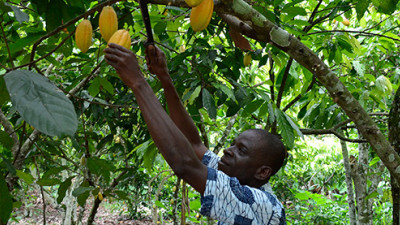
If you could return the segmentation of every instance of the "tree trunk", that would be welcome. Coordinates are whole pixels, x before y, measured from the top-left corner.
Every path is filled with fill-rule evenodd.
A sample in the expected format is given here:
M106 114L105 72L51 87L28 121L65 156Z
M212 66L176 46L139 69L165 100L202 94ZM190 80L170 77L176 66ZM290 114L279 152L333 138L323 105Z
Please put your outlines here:
M366 198L368 194L367 177L368 171L366 165L368 165L368 144L364 143L360 143L358 148L359 150L359 161L356 166L353 170L353 174L356 195L357 205L357 211L358 225L372 225L372 213L370 203L370 201Z
M389 140L398 154L400 153L400 138L399 140L400 132L400 88L398 88L396 92L395 96L389 115L388 125L389 131ZM393 225L400 225L400 187L399 182L395 180L393 176L390 176L391 180L393 204Z
M348 196L347 196L349 207L349 211L350 225L356 225L356 209L354 195L352 178L351 174L351 170L348 152L346 141L340 140L342 151L344 165L345 171L345 176L347 188Z

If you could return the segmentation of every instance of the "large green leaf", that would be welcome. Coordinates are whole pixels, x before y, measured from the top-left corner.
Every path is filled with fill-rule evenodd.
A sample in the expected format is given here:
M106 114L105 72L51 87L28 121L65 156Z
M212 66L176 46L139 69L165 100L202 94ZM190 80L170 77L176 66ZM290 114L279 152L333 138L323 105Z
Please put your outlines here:
M209 113L210 118L215 119L216 117L216 109L215 102L211 94L205 89L203 89L202 94L202 98L203 106L207 109L208 115Z
M294 146L295 137L294 130L292 126L283 112L278 109L276 109L275 112L279 129L281 132L282 137L284 141L284 142L289 149L292 149Z
M71 185L72 183L72 179L76 176L72 176L68 178L65 181L60 184L58 191L58 195L57 200L58 204L60 204L64 198L66 194L66 192Z
M13 104L21 115L23 119L43 133L52 136L56 136L73 135L76 131L78 122L75 110L71 101L53 84L46 78L34 72L23 70L16 70L6 74L4 78Z
M13 206L13 202L6 183L4 178L1 174L0 176L0 203L1 207L0 214L0 223L2 224L6 224L9 218L12 211Z

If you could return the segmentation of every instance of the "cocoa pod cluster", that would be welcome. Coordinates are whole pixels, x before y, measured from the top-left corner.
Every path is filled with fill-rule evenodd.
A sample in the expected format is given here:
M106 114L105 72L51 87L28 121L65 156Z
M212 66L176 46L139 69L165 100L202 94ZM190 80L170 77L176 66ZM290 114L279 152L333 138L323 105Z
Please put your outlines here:
M118 20L117 15L112 6L105 6L102 10L99 17L99 30L102 37L108 44L113 43L119 44L128 49L130 48L131 43L131 39L128 30L122 29L118 30ZM91 24L89 20L85 19L78 24L75 33L75 39L76 45L83 53L87 52L92 44L92 39L93 29Z

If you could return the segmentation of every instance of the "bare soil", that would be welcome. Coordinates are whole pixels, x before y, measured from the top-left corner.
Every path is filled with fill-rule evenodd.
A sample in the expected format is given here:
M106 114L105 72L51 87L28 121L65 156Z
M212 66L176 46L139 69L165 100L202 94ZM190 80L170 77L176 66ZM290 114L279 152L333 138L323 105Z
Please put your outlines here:
M33 196L31 193L31 200L24 204L13 212L14 219L10 219L9 224L12 225L31 225L44 224L43 217L43 202L41 197L37 193L33 193ZM143 219L139 220L130 219L127 215L120 212L126 212L127 208L123 208L120 210L111 210L110 207L104 207L108 204L103 201L98 209L94 223L96 225L148 225L153 224L150 215L144 217ZM57 207L50 204L46 204L46 225L61 225L63 216L63 209ZM85 209L84 214L82 221L82 224L86 224L88 216L90 212L90 200L88 200L88 207ZM82 209L78 207L77 211ZM170 223L168 223L162 223L166 225Z

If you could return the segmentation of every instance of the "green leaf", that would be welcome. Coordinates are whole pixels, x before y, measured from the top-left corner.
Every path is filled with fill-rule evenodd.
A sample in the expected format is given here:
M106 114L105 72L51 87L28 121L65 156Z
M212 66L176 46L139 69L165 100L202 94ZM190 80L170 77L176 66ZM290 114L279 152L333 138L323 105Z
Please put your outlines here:
M292 149L294 147L294 143L295 137L292 126L291 126L283 112L278 109L275 110L275 111L278 127L279 125L279 129L281 132L282 137L286 145L289 149Z
M13 204L12 197L9 192L7 185L3 176L1 174L0 176L0 203L1 207L0 214L0 223L3 224L7 224L7 223L9 219L13 208Z
M63 8L67 8L67 5L61 0L50 0L49 5L51 7L47 7L46 14L46 31L49 32L55 29L62 24L62 13L59 12L61 12Z
M81 183L80 187L77 188L73 190L72 195L76 197L77 197L77 201L80 206L83 207L85 206L87 198L89 197L90 193L94 188L95 187L89 187L89 185L88 181L85 181Z
M303 138L303 134L300 130L299 128L289 116L283 112L282 112L286 118L286 119L294 130L296 131L297 135L301 137L302 138Z
M365 199L368 200L369 199L374 198L380 195L377 191L375 191L373 192L366 197Z
M193 102L199 95L201 90L201 86L198 86L193 92L190 97L189 99L189 103L190 105L194 103Z
M53 84L46 78L34 72L23 70L16 70L6 74L4 78L13 104L21 115L23 119L33 126L41 132L50 136L56 136L73 135L77 129L78 122L74 107L71 101Z
M396 10L396 6L399 1L400 0L382 0L376 1L377 0L373 1L376 6L378 7L379 11L380 11L386 14L391 14ZM378 2L380 3L377 3Z
M112 95L114 94L114 88L113 86L107 79L103 78L100 81L101 85L106 91Z
M202 98L203 106L207 109L208 115L209 113L210 118L215 119L216 117L216 109L215 102L213 98L209 92L208 93L207 89L203 89L202 94Z
M363 76L364 76L365 70L365 65L362 64L358 61L352 61L353 67L356 71L358 75Z
M155 148L155 145L153 141L145 151L143 157L143 164L146 169L151 170L151 168L158 152L157 148Z
M236 99L233 91L225 85L224 84L214 83L213 82L213 86L219 89L223 92L231 99L235 101Z
M97 78L93 79L88 89L89 94L94 97L100 92L100 83L101 85L100 79L99 77L95 77Z
M369 166L373 166L375 164L380 161L380 158L377 156L373 158L369 164Z
M284 12L291 16L292 17L294 17L298 15L306 16L307 14L306 10L304 9L306 8L298 7L287 7L283 9L282 8L282 12Z
M60 204L61 204L61 203L64 198L66 194L66 192L71 185L72 183L72 179L76 176L72 176L68 178L65 181L60 184L58 191L57 203Z
M10 97L6 87L6 85L4 80L4 76L0 76L0 106L4 104L6 102L10 101Z
M243 111L243 116L247 116L249 115L258 109L264 102L264 100L263 99L259 99L251 102L247 105L246 106Z
M16 170L16 173L19 178L23 180L29 185L33 183L34 179L32 175L21 171L22 170Z
M129 194L123 191L118 190L114 190L113 193L115 193L118 197L119 199L124 200L129 200L128 195Z
M41 179L36 182L36 183L41 186L53 186L61 183L62 182L58 179Z
M25 13L21 11L18 7L10 5L7 3L4 4L8 5L13 10L17 21L20 23L24 22L28 22L29 20L29 16Z
M24 47L29 46L39 39L39 38L43 36L43 33L39 33L35 34L31 34L26 37L19 39L10 45L11 56L12 55L13 55L17 52L23 49Z
M0 145L4 147L9 150L11 150L11 149L13 145L13 141L12 139L7 132L0 130Z
M114 165L110 162L104 159L101 159L97 157L91 157L87 159L87 166L92 173L97 175L101 175L106 181L109 181L110 177L110 173L114 171L115 169Z
M64 166L60 167L55 167L50 169L43 174L42 179L46 179L53 175L55 175L68 168L67 166Z
M11 161L6 158L5 157L1 155L1 158L3 162L6 166L8 171L9 171L11 175L16 176L16 170L14 166Z
M94 189L94 187L89 187L81 186L73 190L72 195L76 197L77 197L83 194L88 193Z
M370 3L370 0L360 0L362 1L358 1L356 5L355 3L356 8L357 18L359 20L363 17L366 11L367 10Z

